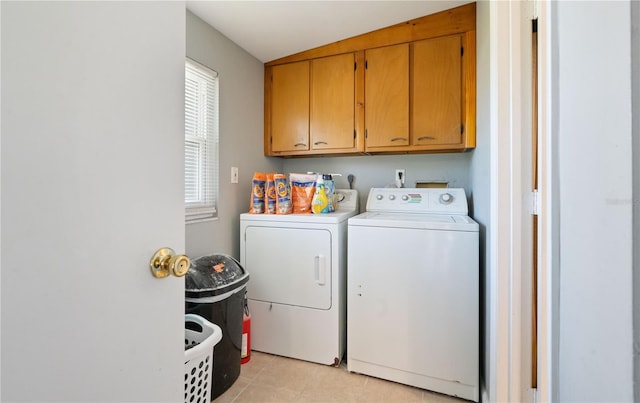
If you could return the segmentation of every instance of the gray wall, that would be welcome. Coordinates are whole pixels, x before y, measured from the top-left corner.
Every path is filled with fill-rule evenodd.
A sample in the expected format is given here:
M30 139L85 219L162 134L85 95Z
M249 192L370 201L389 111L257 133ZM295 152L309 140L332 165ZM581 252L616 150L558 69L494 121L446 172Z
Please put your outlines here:
M186 56L218 72L220 81L219 148L219 194L218 219L186 225L186 246L187 254L193 257L214 253L225 253L239 258L239 214L248 211L251 179L254 171L281 171L281 163L280 159L263 157L263 120L264 68L262 63L189 11L186 12ZM239 167L239 184L230 184L230 171L232 166Z
M487 396L493 396L492 383L496 381L491 378L490 365L490 359L494 353L491 349L491 340L492 330L487 325L491 319L490 311L491 283L489 276L490 248L488 235L490 230L488 226L490 219L490 166L491 152L489 143L490 139L490 55L489 42L490 32L489 2L480 0L477 4L477 32L476 36L477 58L477 99L476 138L477 146L470 161L469 178L471 193L474 205L474 219L480 224L480 236L481 326L481 384L486 390Z
M559 210L559 268L560 288L559 315L559 359L558 400L563 402L580 401L633 401L632 293L632 190L630 1L604 2L557 2L552 5L556 8L557 35L553 44L556 70L552 84L558 92L554 109L554 135L557 141L557 169L553 174L559 185L559 204L553 207Z
M633 162L633 201L633 210L634 268L634 287L633 291L634 299L634 365L635 401L640 401L640 355L638 349L640 345L640 2L631 2L631 8L632 36L631 40L632 48L632 100Z
M469 195L470 191L469 182L469 162L473 152L449 154L384 156L366 156L287 159L283 161L283 169L285 173L298 172L310 172L339 173L343 176L335 178L337 188L348 188L347 174L351 174L355 176L354 187L359 192L360 210L364 211L366 207L366 198L371 187L383 187L394 184L395 169L406 169L405 187L414 187L417 180L438 181L449 181L449 187L464 187Z

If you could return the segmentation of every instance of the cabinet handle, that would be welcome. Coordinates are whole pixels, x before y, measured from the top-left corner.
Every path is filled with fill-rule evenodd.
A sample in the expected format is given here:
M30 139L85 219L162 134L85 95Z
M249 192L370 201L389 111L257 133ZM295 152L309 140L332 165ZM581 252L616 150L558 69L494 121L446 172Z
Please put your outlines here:
M429 136L422 136L417 139L418 141L427 140L435 140L435 137Z
M407 139L408 138L400 137L395 137L390 140L391 142L400 141L406 141Z
M295 146L293 147L306 146L304 147L308 146L304 143L297 143L293 145Z
M314 143L314 145L318 145L323 144L328 145L328 143L324 141L318 141Z

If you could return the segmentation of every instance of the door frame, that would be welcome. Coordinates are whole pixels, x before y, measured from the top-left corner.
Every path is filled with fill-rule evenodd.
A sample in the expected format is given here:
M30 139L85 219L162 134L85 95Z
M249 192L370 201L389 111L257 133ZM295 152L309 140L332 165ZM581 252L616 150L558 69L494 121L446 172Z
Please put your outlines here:
M557 401L557 386L558 312L558 279L552 271L559 254L556 252L558 247L553 235L559 233L557 213L553 208L554 198L557 196L553 190L557 185L553 179L554 165L553 161L554 147L552 136L552 113L554 105L552 86L552 50L551 41L554 28L553 24L552 7L549 2L535 0L535 14L538 19L538 35L537 39L538 49L538 117L537 121L538 131L538 179L539 185L538 252L537 293L538 312L537 331L537 345L538 353L536 402Z
M552 218L553 184L552 180L551 103L551 59L550 34L552 27L549 4L535 0L526 2L490 2L491 94L491 176L491 222L489 264L493 279L490 311L496 319L487 324L495 336L491 338L490 374L485 374L490 401L552 401L556 376L553 355L557 345L555 336L554 289L557 285L552 275L554 248L552 230L557 223ZM521 219L534 202L529 187L522 179L530 176L531 164L522 163L522 156L531 154L531 142L521 139L521 134L530 133L531 129L526 117L530 110L530 104L521 100L531 95L531 89L523 63L523 53L531 50L520 45L530 43L531 38L521 34L530 31L532 18L538 18L538 156L539 196L537 294L538 317L537 328L538 349L537 372L537 390L530 387L530 358L531 338L529 332L531 320L531 301L529 273L521 271L527 255L522 249L530 245L529 236L523 232L532 227Z

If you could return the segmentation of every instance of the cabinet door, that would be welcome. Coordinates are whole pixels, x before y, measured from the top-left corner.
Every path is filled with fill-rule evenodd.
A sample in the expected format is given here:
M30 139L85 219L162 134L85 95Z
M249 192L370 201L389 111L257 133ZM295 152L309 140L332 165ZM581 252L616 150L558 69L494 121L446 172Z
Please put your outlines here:
M365 93L365 108L366 148L375 147L384 147L405 146L409 145L409 44L404 44L366 50Z
M354 54L349 54L335 56L316 59L311 62L311 108L310 127L311 149L349 149L354 147L355 143L354 131L355 127L355 83Z
M271 126L271 148L272 152L295 151L302 151L309 150L309 61L274 66L272 70Z
M452 144L460 144L462 140L462 104L461 35L456 35L419 41L412 44L412 86L411 119L412 123L411 142L413 146L422 146Z

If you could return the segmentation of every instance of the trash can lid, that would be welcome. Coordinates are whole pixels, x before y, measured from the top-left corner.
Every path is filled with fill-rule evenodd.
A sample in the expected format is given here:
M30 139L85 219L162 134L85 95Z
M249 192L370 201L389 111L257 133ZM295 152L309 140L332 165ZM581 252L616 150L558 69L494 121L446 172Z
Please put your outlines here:
M192 260L188 271L185 277L185 293L187 298L203 298L215 296L239 289L247 283L249 279L249 275L236 259L231 256L223 254L215 254L199 257Z

